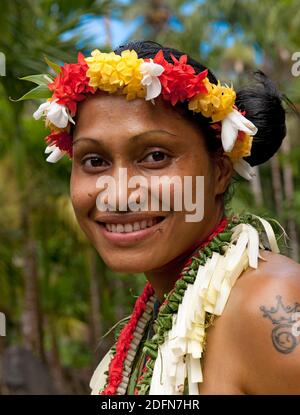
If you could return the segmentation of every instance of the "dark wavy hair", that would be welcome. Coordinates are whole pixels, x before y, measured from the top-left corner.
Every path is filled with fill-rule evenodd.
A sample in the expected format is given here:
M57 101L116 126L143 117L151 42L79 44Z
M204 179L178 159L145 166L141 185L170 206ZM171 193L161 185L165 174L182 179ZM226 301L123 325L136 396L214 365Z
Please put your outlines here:
M261 71L256 71L254 77L254 83L238 91L237 92L235 104L239 110L246 112L246 117L258 128L258 132L253 138L251 151L251 155L244 158L251 166L255 166L265 162L273 156L279 148L286 133L285 111L282 104L284 96L278 91L272 81ZM154 41L132 41L120 46L113 51L120 55L122 51L127 49L136 51L139 58L153 58L160 49L162 49L166 60L172 64L171 52L178 59L185 53L174 48L166 47ZM204 135L207 149L211 155L219 154L221 148L221 144L220 140L216 138L216 133L213 129L209 127L211 119L203 117L200 113L194 114L189 110L186 102L176 104L176 107L180 106L184 111L186 116L198 124ZM189 56L187 56L187 63L193 67L196 73L201 73L204 69L208 69L208 78L211 83L217 84L217 79L211 70Z

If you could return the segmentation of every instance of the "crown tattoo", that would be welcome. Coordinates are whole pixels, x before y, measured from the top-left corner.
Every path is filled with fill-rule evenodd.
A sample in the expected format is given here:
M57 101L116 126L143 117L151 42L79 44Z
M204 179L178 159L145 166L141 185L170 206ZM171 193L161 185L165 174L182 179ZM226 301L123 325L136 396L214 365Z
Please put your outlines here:
M264 306L260 306L260 309L263 313L263 317L269 318L274 325L281 324L292 324L295 322L295 318L293 314L297 312L300 312L300 303L296 303L292 306L285 306L282 301L282 297L280 295L276 295L277 303L275 307L271 307L270 309Z

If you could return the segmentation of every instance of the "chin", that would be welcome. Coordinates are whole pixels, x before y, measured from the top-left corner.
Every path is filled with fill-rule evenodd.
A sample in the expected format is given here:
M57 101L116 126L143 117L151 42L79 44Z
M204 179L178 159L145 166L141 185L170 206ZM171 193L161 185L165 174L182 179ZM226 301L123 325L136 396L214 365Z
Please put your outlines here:
M98 251L99 254L106 265L109 269L115 272L136 274L137 273L144 273L153 269L159 268L162 264L161 262L153 261L150 257L146 261L144 258L145 255L140 254L140 260L138 254L135 259L133 255L124 255L122 258L120 255L116 255L108 254L108 256Z
M149 266L150 268L150 264L147 264L142 261L137 263L132 260L132 257L128 256L127 258L120 258L120 256L116 256L112 255L111 254L109 258L104 257L106 256L101 254L100 252L99 254L109 269L115 272L126 273L142 273L146 271Z

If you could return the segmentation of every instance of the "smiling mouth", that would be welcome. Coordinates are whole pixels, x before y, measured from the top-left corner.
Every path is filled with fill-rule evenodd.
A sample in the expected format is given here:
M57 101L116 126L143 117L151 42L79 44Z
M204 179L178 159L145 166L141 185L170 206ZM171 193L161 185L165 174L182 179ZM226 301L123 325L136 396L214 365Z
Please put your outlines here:
M103 222L97 221L98 224L104 227L108 232L115 233L128 233L137 232L143 230L147 228L150 228L161 222L166 218L164 217L152 217L154 218L149 218L138 221L123 223L115 223Z

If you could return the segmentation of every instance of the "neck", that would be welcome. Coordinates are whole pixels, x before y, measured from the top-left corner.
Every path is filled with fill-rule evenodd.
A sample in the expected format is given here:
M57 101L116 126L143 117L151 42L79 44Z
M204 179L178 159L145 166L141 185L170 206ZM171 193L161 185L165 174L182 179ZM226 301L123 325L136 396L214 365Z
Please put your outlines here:
M214 232L218 227L224 217L223 215L220 215L208 228L207 232L198 240L196 241L184 252L166 264L159 268L151 270L145 273L147 279L150 283L153 288L158 299L161 304L164 300L164 295L168 293L174 287L175 283L179 277L180 273L185 266L187 262L197 251L203 242L205 242Z

